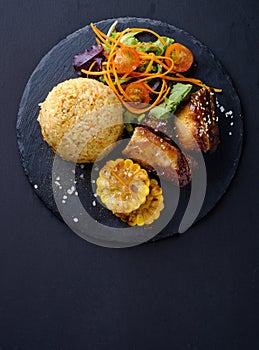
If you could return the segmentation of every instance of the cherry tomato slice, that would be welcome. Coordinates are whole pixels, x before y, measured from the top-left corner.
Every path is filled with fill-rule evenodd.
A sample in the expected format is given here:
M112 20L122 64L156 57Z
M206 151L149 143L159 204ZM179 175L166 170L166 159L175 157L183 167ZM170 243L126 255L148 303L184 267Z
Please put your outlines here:
M134 83L130 83L126 88L125 92L129 97L132 100L129 102L133 102L137 104L148 104L150 101L149 91L147 87L143 83L133 82Z
M122 47L120 48L119 48L115 56L114 60L116 71L120 74L129 74L137 68L140 64L140 58L138 53L134 48L126 47Z
M193 54L192 53L188 48L183 45L179 43L173 43L167 47L165 54L165 56L170 58L173 59L174 63L173 71L176 72L184 72L188 70L191 66L194 60ZM170 67L171 65L171 61L169 60L165 60L166 64Z

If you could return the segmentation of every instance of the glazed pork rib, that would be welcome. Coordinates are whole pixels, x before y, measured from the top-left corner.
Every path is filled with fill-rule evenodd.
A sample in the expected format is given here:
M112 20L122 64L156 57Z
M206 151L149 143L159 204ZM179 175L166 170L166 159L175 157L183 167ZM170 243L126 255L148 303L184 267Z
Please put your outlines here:
M162 138L152 132L148 129L143 127L136 127L132 137L126 148L124 149L122 153L127 156L138 162L139 164L148 169L153 170L160 176L162 176L168 180L173 182L181 187L182 187L189 183L191 179L191 172L187 161L183 153L175 147L167 142Z
M193 151L197 151L198 148L204 152L211 152L215 151L219 143L219 132L217 120L215 113L215 96L211 89L207 88L202 88L191 95L190 101L178 109L176 113L175 123L176 131L180 144L184 150Z

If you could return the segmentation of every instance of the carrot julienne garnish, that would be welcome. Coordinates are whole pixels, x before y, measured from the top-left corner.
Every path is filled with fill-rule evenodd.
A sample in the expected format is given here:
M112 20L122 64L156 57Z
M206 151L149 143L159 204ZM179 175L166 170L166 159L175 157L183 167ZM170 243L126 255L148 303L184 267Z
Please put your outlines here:
M116 174L116 171L115 173L112 169L111 172L111 173L121 184L127 188L129 188L129 185L126 183L124 181L121 177Z

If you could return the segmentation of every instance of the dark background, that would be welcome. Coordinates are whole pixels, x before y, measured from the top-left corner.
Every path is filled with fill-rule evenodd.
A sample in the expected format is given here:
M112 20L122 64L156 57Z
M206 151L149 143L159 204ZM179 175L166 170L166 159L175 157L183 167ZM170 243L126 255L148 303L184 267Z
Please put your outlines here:
M258 175L259 125L258 119L259 89L258 59L259 55L259 5L257 1L247 0L228 1L171 1L128 1L46 0L6 1L0 0L0 7L0 86L1 106L0 110L1 150L0 291L0 350L67 350L88 349L150 350L157 349L216 350L259 349L258 331L259 265ZM36 195L27 180L19 161L15 129L18 106L27 80L40 59L57 43L67 35L92 21L128 15L162 20L186 30L208 45L219 58L233 79L243 105L245 125L245 139L242 157L237 174L227 193L211 213L182 236L132 248L119 250L102 248L83 241L48 211Z

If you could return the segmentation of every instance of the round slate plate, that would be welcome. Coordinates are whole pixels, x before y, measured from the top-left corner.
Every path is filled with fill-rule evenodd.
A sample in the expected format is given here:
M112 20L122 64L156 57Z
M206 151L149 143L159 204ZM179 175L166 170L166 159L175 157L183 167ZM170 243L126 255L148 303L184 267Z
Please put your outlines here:
M182 30L171 25L149 19L126 17L128 18L118 18L118 30L128 27L140 27L152 29L162 35L171 37L190 48L194 55L196 62L189 74L202 80L208 85L222 88L223 92L217 95L218 103L216 114L219 118L220 136L221 142L216 152L205 156L205 160L207 172L207 189L204 201L196 222L207 214L215 205L226 191L236 171L241 152L243 133L243 123L241 112L240 100L229 76L223 68L219 61L207 47L191 35ZM95 43L95 36L89 25L70 35L55 46L40 62L31 76L26 86L20 105L17 123L17 136L22 165L28 178L38 195L52 212L61 218L53 196L52 183L52 167L54 154L48 145L43 140L37 118L39 111L38 104L44 100L51 89L59 83L67 79L76 77L71 62L74 55L82 52ZM93 206L94 197L91 182L91 172L92 168L90 163L83 168L76 166L76 174L78 178L77 191L82 194L80 199L89 213L93 218L110 226L118 227L121 225L120 220L107 210L101 210L98 204ZM180 223L186 207L186 202L188 198L189 188L187 187L181 194L181 199L174 216L170 223L152 240L158 240L178 233ZM114 19L108 19L95 24L103 31L107 32Z

